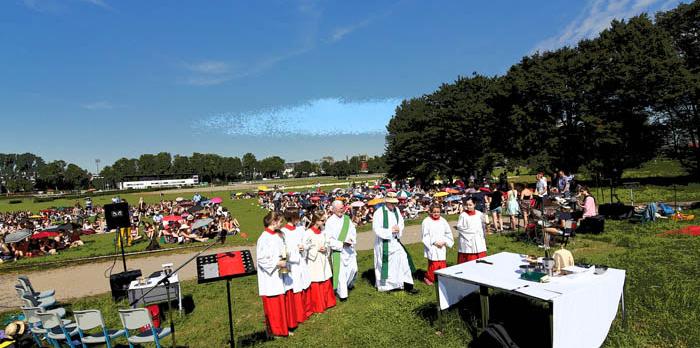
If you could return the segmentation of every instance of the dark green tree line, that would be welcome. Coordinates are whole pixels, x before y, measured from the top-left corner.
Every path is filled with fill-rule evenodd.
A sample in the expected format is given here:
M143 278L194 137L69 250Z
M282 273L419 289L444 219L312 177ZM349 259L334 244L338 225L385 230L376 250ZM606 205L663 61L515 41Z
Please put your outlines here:
M487 77L476 74L443 85L433 93L405 101L398 107L388 125L386 160L391 175L398 178L415 177L425 180L438 176L463 177L488 173L496 163L512 167L522 164L546 171L561 169L601 174L606 177L619 178L623 169L636 166L652 157L676 140L676 149L682 148L687 158L688 152L697 151L698 127L697 101L698 1L658 15L656 24L644 14L625 21L615 21L595 39L581 41L576 47L568 47L525 57L502 76ZM697 162L688 161L690 169L697 171Z

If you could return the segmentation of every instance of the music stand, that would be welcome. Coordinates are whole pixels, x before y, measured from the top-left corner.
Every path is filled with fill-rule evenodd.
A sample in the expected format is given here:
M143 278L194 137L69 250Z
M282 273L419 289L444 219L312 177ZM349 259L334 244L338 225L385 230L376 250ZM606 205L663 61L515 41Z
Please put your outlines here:
M231 279L256 274L255 268L250 250L243 250L241 251L227 252L201 256L197 257L197 266L198 284L207 283L222 280L226 280L229 328L229 344L231 348L235 348L234 329L232 317Z

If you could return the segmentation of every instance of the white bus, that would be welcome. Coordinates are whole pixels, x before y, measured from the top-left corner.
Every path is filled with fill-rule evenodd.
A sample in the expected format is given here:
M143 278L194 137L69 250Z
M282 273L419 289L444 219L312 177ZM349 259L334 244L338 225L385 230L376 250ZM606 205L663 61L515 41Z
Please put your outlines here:
M136 179L120 182L118 184L118 189L122 190L133 189L167 188L178 187L176 188L199 185L199 180L198 175L181 176L173 175L157 175L159 176L147 177L133 177L129 179Z

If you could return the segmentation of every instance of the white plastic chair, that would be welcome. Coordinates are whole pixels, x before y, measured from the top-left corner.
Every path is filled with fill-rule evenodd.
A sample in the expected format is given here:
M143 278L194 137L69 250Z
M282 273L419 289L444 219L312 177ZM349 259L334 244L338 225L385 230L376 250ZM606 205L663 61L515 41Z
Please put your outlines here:
M169 335L171 332L169 328L156 328L153 324L150 313L146 308L138 308L136 309L125 309L119 310L120 318L124 327L126 337L130 347L133 348L133 344L140 344L150 342L154 342L157 348L161 348L160 340ZM150 331L146 331L130 337L129 330L136 330L148 325L150 327Z
M75 319L83 348L86 348L88 344L104 343L107 348L112 348L112 343L111 341L125 334L125 330L110 330L106 328L102 314L99 310L84 310L74 312ZM86 333L85 331L93 329L98 327L102 330L98 333Z
M32 294L33 296L41 298L46 297L52 296L55 294L55 290L53 289L37 292L33 287L28 277L24 275L21 275L17 277L19 284L28 292Z
M37 314L43 310L39 307L29 307L23 306L21 308L28 323L30 331L34 340L39 347L43 347L42 338L47 338L47 330L41 326L41 321Z
M78 341L74 341L73 337L78 335L78 328L74 325L68 326L64 324L64 321L59 318L59 316L54 313L37 312L37 315L41 321L42 326L47 332L47 337L52 340L52 342L55 348L60 348L60 344L59 341L64 341L72 348L77 348Z
M15 287L16 290L21 300L22 300L26 303L28 303L27 306L34 307L40 307L46 309L53 307L56 303L56 299L53 297L37 298L25 292L20 288Z

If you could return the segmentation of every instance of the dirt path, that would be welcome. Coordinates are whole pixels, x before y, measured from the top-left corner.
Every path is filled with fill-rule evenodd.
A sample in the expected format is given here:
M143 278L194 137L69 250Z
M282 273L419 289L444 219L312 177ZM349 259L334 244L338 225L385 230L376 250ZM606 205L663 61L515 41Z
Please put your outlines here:
M61 300L66 300L110 292L109 279L104 277L106 270L113 264L109 262L101 262L41 271L34 271L27 274L36 290L47 289L51 288L56 290L56 299ZM164 255L127 260L127 268L132 269L140 269L145 276L161 269L161 265L165 263L172 263L176 266L183 263L198 252L195 248L195 251L188 253ZM0 277L0 312L7 307L16 308L21 305L14 289L17 274L5 274ZM420 225L406 226L402 241L405 245L420 242ZM370 231L358 233L357 250L372 250L374 243L374 233ZM196 278L195 262L193 261L179 272L180 280L191 280ZM241 246L239 247L223 247L210 249L204 254L210 254L216 252L249 249L254 252L254 246ZM121 259L114 265L114 272L122 271Z

